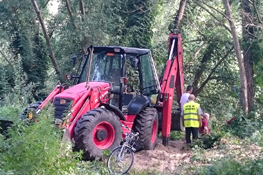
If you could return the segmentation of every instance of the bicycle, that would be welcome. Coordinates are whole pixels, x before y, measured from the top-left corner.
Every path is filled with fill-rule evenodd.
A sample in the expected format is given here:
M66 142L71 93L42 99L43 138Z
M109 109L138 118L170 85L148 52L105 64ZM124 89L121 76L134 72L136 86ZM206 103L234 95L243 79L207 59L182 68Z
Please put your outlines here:
M131 133L126 133L125 136L124 140L121 145L116 148L111 152L107 162L107 166L111 174L120 175L124 174L128 172L132 166L134 161L134 152L140 148L140 145L138 141L139 137L139 132L133 133L130 128L124 125L121 126L131 131L129 132Z

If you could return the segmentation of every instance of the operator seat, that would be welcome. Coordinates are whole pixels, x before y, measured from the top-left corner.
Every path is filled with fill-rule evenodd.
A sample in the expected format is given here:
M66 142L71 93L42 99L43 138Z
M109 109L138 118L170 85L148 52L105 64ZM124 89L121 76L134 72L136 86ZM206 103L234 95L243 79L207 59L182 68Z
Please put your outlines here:
M128 113L128 107L132 101L136 96L137 95L136 92L130 92L132 93L127 93L123 94L122 105L122 109L123 113Z

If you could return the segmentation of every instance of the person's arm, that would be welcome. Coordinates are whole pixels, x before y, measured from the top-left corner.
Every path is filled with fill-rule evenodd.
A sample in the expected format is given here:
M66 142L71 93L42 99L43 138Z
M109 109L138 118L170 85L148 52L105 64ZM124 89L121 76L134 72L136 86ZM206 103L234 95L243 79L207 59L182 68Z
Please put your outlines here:
M184 115L183 108L181 113L182 121L182 125L184 128Z
M204 120L202 124L204 125L204 128L203 133L205 134L209 134L208 124L207 120Z
M197 111L199 123L199 127L203 126L202 125L202 119L201 115L202 113L202 109L199 107L201 106L199 106Z
M198 115L199 125L200 128L202 125L202 119L201 115Z
M203 133L204 131L204 134L208 134L208 129L205 125L204 129Z

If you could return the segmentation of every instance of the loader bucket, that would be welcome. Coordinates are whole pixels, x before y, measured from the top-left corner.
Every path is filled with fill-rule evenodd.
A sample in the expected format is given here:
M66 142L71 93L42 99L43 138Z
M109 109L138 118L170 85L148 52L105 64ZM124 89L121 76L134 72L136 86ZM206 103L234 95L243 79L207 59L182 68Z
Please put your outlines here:
M0 120L0 134L5 135L7 132L8 128L10 128L13 124L13 122L12 121L4 120Z

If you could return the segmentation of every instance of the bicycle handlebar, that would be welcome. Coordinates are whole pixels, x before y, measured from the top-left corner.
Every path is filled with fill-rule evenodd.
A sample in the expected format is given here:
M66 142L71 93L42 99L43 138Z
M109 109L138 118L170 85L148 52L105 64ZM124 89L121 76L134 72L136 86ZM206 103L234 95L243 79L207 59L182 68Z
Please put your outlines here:
M123 127L129 130L130 131L132 130L127 126L122 124L122 128Z
M138 132L134 133L132 131L129 127L123 124L122 123L122 127L126 128L127 130L131 131L132 135L135 137L139 135L139 133Z

